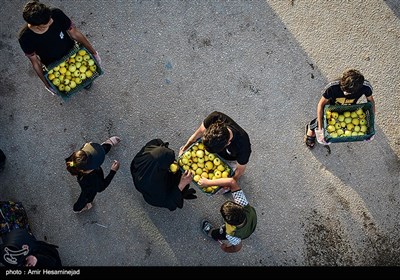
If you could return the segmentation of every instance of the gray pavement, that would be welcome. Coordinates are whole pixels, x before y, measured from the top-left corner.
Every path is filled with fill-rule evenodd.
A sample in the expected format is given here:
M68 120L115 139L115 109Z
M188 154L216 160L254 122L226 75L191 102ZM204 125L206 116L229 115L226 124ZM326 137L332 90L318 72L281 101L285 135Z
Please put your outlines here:
M282 1L46 1L65 11L100 53L104 75L97 79L91 90L78 92L66 101L47 92L19 47L16 34L23 23L21 12L24 1L1 1L0 78L0 147L8 157L6 168L0 175L0 200L23 201L36 237L58 245L65 266L373 266L400 265L400 202L399 179L400 131L399 102L400 36L399 4L396 0L340 1ZM147 141L157 137L168 142L176 152L208 114L215 110L226 112L250 134L253 152L245 174L238 182L258 214L258 227L254 234L244 241L242 250L235 254L226 254L219 249L217 243L207 240L200 230L200 220L206 216L215 224L222 223L218 208L230 195L209 197L198 192L198 199L186 201L184 207L173 212L148 205L134 187L129 169L132 158ZM377 134L371 143L356 142L330 145L331 151L320 145L310 152L303 143L304 125L315 116L322 89L328 81L337 77L348 67L357 67L373 85L377 110L375 122ZM112 135L119 135L123 141L107 155L103 168L106 172L115 158L122 164L109 188L96 196L93 210L77 215L72 212L72 206L79 194L79 186L64 168L64 158L87 141L101 142Z

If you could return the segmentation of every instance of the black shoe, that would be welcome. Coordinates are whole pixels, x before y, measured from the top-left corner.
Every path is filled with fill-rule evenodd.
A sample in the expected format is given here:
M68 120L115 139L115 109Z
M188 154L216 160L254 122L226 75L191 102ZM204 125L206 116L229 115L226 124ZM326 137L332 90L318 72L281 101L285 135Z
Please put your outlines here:
M209 234L210 232L213 228L212 224L207 220L203 220L202 223L202 230L208 237L212 237Z
M91 82L91 83L84 87L84 89L89 90L92 86L93 82Z

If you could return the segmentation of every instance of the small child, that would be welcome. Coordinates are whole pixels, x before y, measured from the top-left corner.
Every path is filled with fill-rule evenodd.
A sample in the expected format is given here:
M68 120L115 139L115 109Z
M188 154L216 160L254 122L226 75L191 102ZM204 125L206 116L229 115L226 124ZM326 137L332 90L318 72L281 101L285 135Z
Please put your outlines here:
M256 210L251 206L249 204L243 192L236 182L233 178L223 178L211 180L205 178L199 179L199 185L206 186L217 185L230 190L235 201L227 201L220 207L220 212L225 222L226 223L219 228L214 228L212 224L207 220L202 220L202 231L208 236L219 242L221 248L224 252L231 253L238 252L242 246L241 240L249 237L255 230L257 222ZM221 242L226 239L227 243Z

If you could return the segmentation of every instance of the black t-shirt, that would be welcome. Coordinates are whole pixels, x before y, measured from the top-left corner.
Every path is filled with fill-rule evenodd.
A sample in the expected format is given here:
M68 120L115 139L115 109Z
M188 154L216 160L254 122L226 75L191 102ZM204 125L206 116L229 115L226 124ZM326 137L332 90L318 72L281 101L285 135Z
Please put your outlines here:
M206 129L212 124L219 120L226 124L233 134L233 138L230 144L221 152L217 154L227 160L236 160L239 164L244 165L248 163L250 157L251 151L251 146L249 137L245 130L242 128L234 121L228 116L220 112L214 111L203 121L203 125L204 125Z
M372 95L372 87L368 81L364 81L364 83L362 87L356 92L348 95L345 95L341 88L340 89L339 81L333 81L326 86L324 90L323 95L326 99L329 99L329 104L332 105L347 105L356 104L359 98L363 96L364 94L367 98L368 97Z
M42 34L38 34L29 29L27 26L21 31L19 38L19 42L22 49L26 55L30 56L35 54L39 56L43 64L48 65L60 59L68 53L74 47L74 41L69 36L67 32L73 25L71 20L60 9L52 9L52 13L51 17L53 21L48 30Z

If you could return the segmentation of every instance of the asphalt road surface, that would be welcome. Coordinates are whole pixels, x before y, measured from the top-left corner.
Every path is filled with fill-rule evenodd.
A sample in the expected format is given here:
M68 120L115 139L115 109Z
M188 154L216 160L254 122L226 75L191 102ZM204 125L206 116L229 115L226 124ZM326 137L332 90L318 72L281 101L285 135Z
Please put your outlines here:
M52 6L61 8L87 36L102 58L103 75L96 80L89 91L83 90L64 100L47 92L20 48L17 39L17 32L23 24L22 7L25 1L0 0L1 39L0 44L0 147L8 157L5 169L0 175L0 200L22 201L26 208L36 238L58 245L64 266L185 266L286 267L295 266L400 266L400 192L399 188L400 122L399 80L400 58L400 8L397 0L319 1L315 0L201 1L46 1ZM207 239L200 230L200 221L206 216L215 224L223 223L218 208L231 195L207 196L198 191L198 199L186 201L183 208L173 211L148 205L134 187L129 168L134 156L147 141L157 137L169 143L176 153L207 115L215 110L222 111L230 116L249 133L253 151L245 175L238 181L258 215L257 229L249 239L244 240L242 250L235 254L224 253L215 242ZM304 127L315 115L323 87L349 67L358 68L373 85L377 111L375 117L376 138L371 142L333 143L327 148L321 145L310 151L303 143ZM87 141L101 142L115 134L123 140L106 157L103 167L106 173L114 159L121 161L121 167L108 189L96 196L92 210L80 214L73 213L72 206L81 191L75 179L64 169L64 158Z

